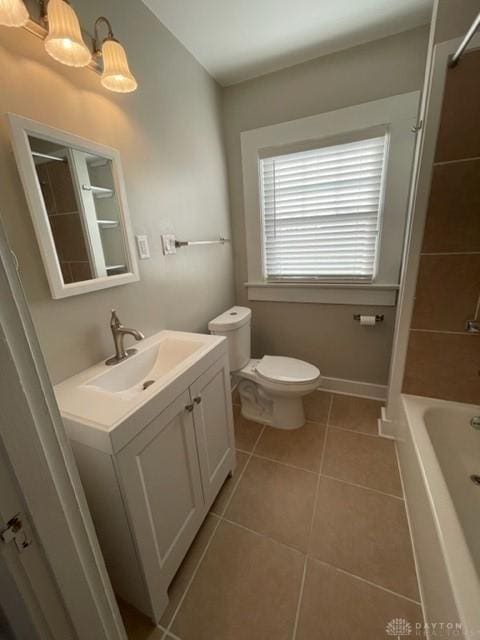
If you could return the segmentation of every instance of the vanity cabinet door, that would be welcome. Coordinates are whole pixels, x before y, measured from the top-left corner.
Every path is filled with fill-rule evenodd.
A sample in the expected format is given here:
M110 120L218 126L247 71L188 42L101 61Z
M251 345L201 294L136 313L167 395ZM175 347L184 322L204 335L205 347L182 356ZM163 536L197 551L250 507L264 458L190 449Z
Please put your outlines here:
M207 505L211 504L218 493L228 473L235 467L235 452L231 398L230 377L226 359L222 358L209 368L190 388L192 400L194 404L194 419L203 488Z
M138 550L153 606L153 617L158 621L168 603L166 589L201 524L205 511L195 438L193 416L189 392L187 391L171 404L120 452L117 457L118 468L131 522L135 535Z

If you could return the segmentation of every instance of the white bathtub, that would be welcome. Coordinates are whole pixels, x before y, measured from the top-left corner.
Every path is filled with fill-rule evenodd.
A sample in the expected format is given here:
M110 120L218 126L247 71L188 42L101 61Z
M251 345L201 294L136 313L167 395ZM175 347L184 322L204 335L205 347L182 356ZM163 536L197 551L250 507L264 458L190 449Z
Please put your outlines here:
M425 616L432 637L463 637L472 640L480 640L480 486L476 486L469 477L473 474L480 474L480 432L471 428L470 419L480 413L480 406L449 402L428 398L404 395L402 399L403 417L397 444L414 544ZM457 624L454 635L451 625Z

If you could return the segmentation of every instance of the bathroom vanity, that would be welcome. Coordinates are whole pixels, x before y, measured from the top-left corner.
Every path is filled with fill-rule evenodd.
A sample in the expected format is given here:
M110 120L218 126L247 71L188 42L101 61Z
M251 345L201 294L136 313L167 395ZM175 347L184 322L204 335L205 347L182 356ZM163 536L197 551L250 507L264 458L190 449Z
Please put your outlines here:
M101 363L55 386L56 396L72 446L108 571L117 595L158 622L168 603L167 589L225 479L236 467L227 344L223 337L180 332L164 331L138 343L138 353L111 368Z

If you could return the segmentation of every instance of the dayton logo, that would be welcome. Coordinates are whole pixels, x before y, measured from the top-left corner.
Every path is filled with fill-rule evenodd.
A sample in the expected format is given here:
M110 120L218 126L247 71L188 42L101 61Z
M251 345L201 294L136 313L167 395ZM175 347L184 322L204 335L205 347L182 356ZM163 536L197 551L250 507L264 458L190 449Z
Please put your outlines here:
M388 623L385 628L387 635L396 637L398 640L402 637L409 636L412 632L412 627L410 623L406 620L402 618L395 618Z

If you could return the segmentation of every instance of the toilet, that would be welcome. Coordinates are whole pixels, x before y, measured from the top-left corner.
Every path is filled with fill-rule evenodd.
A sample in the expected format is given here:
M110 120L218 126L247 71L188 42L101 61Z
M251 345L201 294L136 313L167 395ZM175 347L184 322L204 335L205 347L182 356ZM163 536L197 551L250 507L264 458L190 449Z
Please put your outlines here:
M304 425L305 419L303 404L303 397L316 389L321 381L320 370L313 365L303 361L289 357L265 355L260 359L252 359L250 351L251 343L251 310L245 307L235 306L210 321L208 326L210 333L227 337L228 344L230 369L232 375L239 380L238 388L241 402L241 413L246 419L283 429L295 429Z

